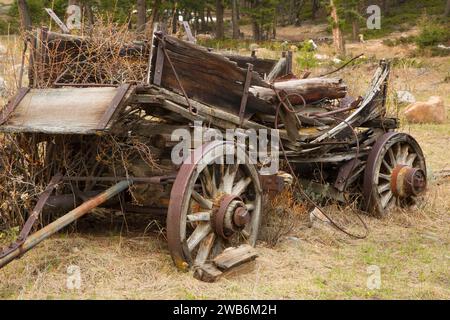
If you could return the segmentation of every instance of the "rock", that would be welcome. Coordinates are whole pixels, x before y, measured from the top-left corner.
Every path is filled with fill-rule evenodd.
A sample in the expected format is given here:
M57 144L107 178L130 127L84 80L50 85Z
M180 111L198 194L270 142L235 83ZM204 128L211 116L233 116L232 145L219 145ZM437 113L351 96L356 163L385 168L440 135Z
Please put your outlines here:
M0 55L5 55L7 53L7 49L4 45L0 43Z
M315 54L314 57L319 60L328 60L329 58L329 56L325 54Z
M7 91L7 84L5 80L1 77L0 78L0 97L6 97Z
M297 237L291 236L287 236L285 239L289 241L296 242L300 242L300 239Z
M252 44L251 43L249 47L250 51L254 51L258 49L259 49L259 45L255 43Z
M330 223L329 219L323 214L321 210L320 210L316 207L309 213L310 227L311 227L317 222L326 223Z
M359 42L361 43L365 43L364 36L363 34L359 34Z
M437 47L440 49L446 50L450 50L450 46L446 46L442 44L439 44Z
M397 99L398 103L402 104L408 104L415 103L416 101L416 99L413 94L408 91L397 91Z
M446 122L446 109L443 101L441 97L436 96L432 96L427 102L418 102L414 103L407 107L404 113L408 122L411 123L437 123L441 124Z
M311 44L312 48L314 51L318 49L318 45L313 41L315 40L310 39L308 42Z
M209 34L198 34L196 37L197 40L202 41L212 40L213 38L213 36Z
M342 60L341 60L337 58L333 58L332 60L334 64L338 64L342 63Z

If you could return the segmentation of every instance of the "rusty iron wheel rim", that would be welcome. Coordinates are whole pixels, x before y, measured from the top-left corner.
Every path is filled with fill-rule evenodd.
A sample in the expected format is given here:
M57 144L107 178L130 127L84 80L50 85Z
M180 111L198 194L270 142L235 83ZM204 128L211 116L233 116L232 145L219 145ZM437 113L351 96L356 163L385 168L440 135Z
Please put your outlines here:
M385 134L376 142L368 156L364 177L363 190L364 202L365 210L377 216L385 216L395 206L406 206L414 203L419 192L413 192L409 190L404 194L397 191L400 186L397 178L400 172L409 176L418 172L422 175L425 181L424 184L426 187L426 162L422 151L416 140L408 134L395 132L390 132ZM423 185L418 191L424 191Z
M186 270L195 265L199 265L206 262L229 246L244 242L254 246L257 239L261 217L262 191L255 166L250 163L248 156L245 152L236 152L236 144L231 141L215 141L194 150L191 155L181 167L172 188L167 218L167 235L170 254L176 266L182 270ZM228 239L224 238L213 230L214 214L220 207L222 199L226 196L239 196L251 213L251 222L242 230L238 230ZM215 164L223 149L228 154L233 153L239 157L237 165ZM219 156L215 155L219 150Z

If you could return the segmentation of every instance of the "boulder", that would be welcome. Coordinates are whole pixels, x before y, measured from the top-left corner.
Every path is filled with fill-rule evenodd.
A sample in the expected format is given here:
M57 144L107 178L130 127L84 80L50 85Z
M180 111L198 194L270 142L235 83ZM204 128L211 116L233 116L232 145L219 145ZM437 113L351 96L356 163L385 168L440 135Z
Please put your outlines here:
M213 38L214 37L210 34L197 34L196 39L199 41L203 41L212 40Z
M0 97L6 97L7 93L7 85L5 80L1 77L0 78Z
M0 56L3 55L5 55L7 53L7 49L4 45L0 43Z
M318 49L318 45L313 41L315 40L310 39L308 42L310 43L313 50L316 51Z
M404 113L406 118L409 123L435 123L440 124L445 123L446 119L446 109L443 101L441 97L436 96L432 96L427 102L417 102L412 104L405 109Z
M259 45L255 43L251 43L249 47L250 51L254 51L258 49L259 49Z
M413 94L408 91L397 91L397 102L400 104L411 104L416 102L416 99Z

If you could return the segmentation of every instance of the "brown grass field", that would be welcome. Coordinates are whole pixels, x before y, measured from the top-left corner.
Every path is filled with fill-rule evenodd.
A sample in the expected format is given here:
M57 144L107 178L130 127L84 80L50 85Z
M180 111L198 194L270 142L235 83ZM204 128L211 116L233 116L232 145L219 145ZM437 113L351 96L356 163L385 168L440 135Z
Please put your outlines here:
M450 179L433 179L436 173L450 166L450 123L442 125L402 125L401 129L417 138L426 155L431 178L427 192L417 207L401 210L382 220L363 216L371 232L365 240L354 240L326 225L316 225L310 228L304 223L304 215L298 218L300 222L294 231L273 248L260 241L257 247L260 256L246 273L239 275L231 275L211 285L194 280L191 274L177 271L171 261L164 235L148 221L133 223L131 217L100 220L89 217L76 228L72 227L44 242L21 259L0 270L0 299L450 299ZM397 90L409 90L421 101L432 95L440 95L450 107L449 82L450 58L421 58L402 58L395 67L391 79L391 94ZM377 40L362 44L348 44L349 51L354 54L364 52L367 57L382 58L404 57L412 48L405 46L390 49ZM376 66L372 62L344 69L340 74L354 94L362 94ZM82 281L80 290L69 290L66 285L69 265L80 267ZM377 265L381 271L381 288L372 290L367 288L368 266ZM0 73L10 83L15 83L9 72L10 61L0 59ZM334 216L351 216L349 209L330 209ZM14 50L19 44L1 37L0 42ZM319 48L319 53L331 55L332 49L324 45ZM11 238L11 234L0 234L0 242L7 243ZM401 115L401 111L393 106L391 111ZM16 64L20 62L20 52L15 58ZM280 55L265 51L264 55ZM349 225L352 230L358 227Z

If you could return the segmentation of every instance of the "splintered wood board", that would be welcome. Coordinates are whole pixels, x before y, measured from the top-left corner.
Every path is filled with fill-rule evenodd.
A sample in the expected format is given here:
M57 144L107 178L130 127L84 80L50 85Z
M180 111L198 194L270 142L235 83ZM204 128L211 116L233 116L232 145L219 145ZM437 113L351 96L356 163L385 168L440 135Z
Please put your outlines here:
M35 132L55 134L91 134L106 129L106 125L100 128L99 124L104 123L108 123L112 115L119 104L114 105L118 100L122 100L126 93L122 87L118 88L114 87L93 87L91 88L67 88L45 89L31 89L16 107L4 125L0 127L0 131L13 132ZM117 96L123 93L122 97Z
M257 252L252 246L248 245L242 245L236 248L229 248L213 259L213 263L221 270L225 270L225 271L251 261L255 260L258 256Z

